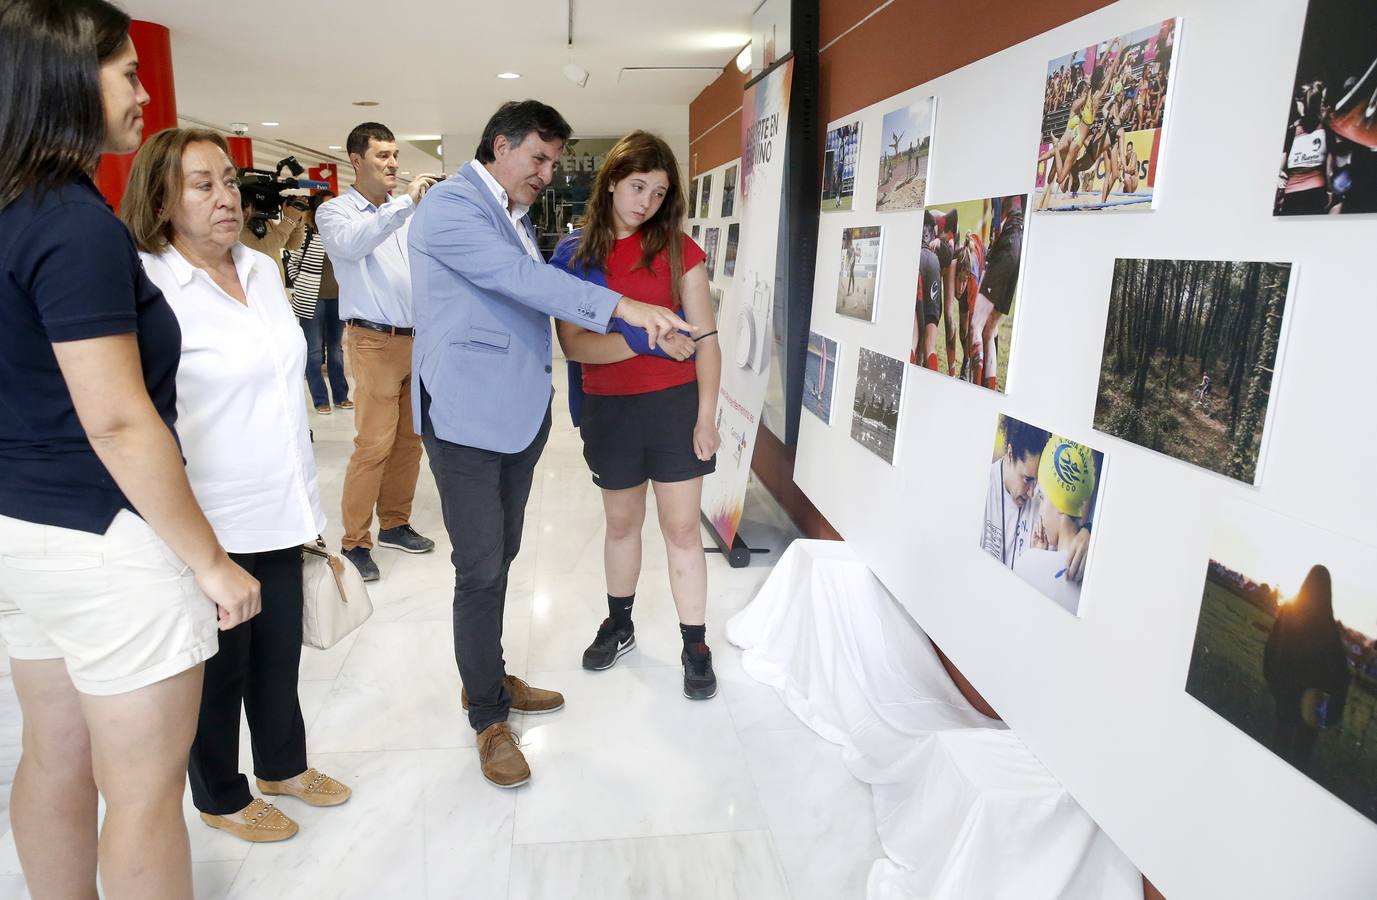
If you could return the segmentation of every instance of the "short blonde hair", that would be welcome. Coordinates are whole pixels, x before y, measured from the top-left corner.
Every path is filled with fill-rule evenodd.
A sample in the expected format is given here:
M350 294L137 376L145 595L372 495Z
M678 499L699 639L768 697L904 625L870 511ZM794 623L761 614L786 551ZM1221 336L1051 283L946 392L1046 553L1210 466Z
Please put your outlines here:
M171 215L183 188L182 159L186 147L193 143L206 142L218 147L232 160L228 144L220 133L206 129L188 128L169 128L158 132L146 141L136 154L121 207L121 218L129 229L139 250L159 254L171 241Z

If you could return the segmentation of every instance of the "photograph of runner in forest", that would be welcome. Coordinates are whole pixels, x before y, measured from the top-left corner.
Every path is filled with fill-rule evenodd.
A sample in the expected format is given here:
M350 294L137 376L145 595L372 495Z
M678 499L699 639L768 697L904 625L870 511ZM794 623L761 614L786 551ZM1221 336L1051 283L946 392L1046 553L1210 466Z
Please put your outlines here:
M1226 512L1210 546L1194 643L1185 685L1186 692L1309 779L1377 823L1377 625L1377 553L1374 548L1251 505Z
M859 353L851 430L851 438L887 462L893 465L897 444L897 429L902 400L904 373L907 366L900 360L891 358L867 348L861 348Z
M1274 209L1275 215L1309 215L1377 212L1377 39L1377 4L1367 0L1310 0L1292 94L1288 109Z
M1270 399L1291 279L1291 263L1143 259L1117 259L1114 270L1094 422L1098 430L1249 484L1255 483L1270 407Z
M1038 211L1123 210L1152 208L1168 98L1179 19L1168 19L1075 51L1047 63L1036 185L1039 191L1035 206Z
M893 211L919 209L924 207L936 103L936 97L926 97L893 110L883 117L880 140L882 145L878 179L877 211Z

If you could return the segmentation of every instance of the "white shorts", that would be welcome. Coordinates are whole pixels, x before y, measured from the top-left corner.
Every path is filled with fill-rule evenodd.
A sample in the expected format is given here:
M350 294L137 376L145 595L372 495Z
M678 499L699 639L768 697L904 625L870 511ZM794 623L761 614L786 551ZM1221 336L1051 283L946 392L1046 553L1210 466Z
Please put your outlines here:
M138 515L121 509L104 535L0 517L0 633L12 658L23 660L64 659L74 686L84 694L111 695L137 690L196 666L218 652L218 636L216 607L199 589L190 570Z

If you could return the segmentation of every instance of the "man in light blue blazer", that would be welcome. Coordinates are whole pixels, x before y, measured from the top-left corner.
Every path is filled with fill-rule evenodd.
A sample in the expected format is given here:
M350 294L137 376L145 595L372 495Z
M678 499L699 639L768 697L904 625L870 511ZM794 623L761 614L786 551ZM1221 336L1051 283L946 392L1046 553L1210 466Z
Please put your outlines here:
M505 673L501 640L508 570L519 549L533 471L547 439L551 421L551 315L604 334L614 316L646 330L652 345L678 329L695 330L667 309L629 299L544 264L527 212L550 182L571 128L556 110L537 101L505 103L486 125L475 159L429 192L411 220L409 242L416 330L412 375L413 412L438 486L456 574L453 614L456 659L464 686L461 700L478 735L477 747L484 777L499 787L515 787L529 781L530 771L506 721L510 709L528 713L551 712L564 706L560 693L536 688Z

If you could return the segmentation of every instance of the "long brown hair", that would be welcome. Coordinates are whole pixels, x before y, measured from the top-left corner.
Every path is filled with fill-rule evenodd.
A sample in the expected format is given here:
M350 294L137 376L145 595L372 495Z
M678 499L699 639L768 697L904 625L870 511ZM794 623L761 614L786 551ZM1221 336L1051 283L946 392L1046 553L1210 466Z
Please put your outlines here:
M0 7L0 210L31 189L54 189L81 178L97 164L107 134L100 74L100 66L123 49L128 38L130 18L124 11L103 0L6 0Z
M678 302L683 268L681 233L686 210L682 180L676 158L667 143L656 135L638 130L622 138L608 154L596 177L594 188L578 227L582 229L580 245L572 260L575 267L603 269L616 239L611 191L614 185L633 174L664 171L669 186L665 197L655 215L641 225L639 229L642 257L637 267L651 268L661 252L668 251L672 298Z
M172 237L171 216L180 200L183 186L182 161L186 148L193 143L206 142L216 146L232 159L227 142L219 132L196 128L168 128L159 132L145 142L135 156L121 208L120 216L130 231L139 250L157 254L167 247Z

